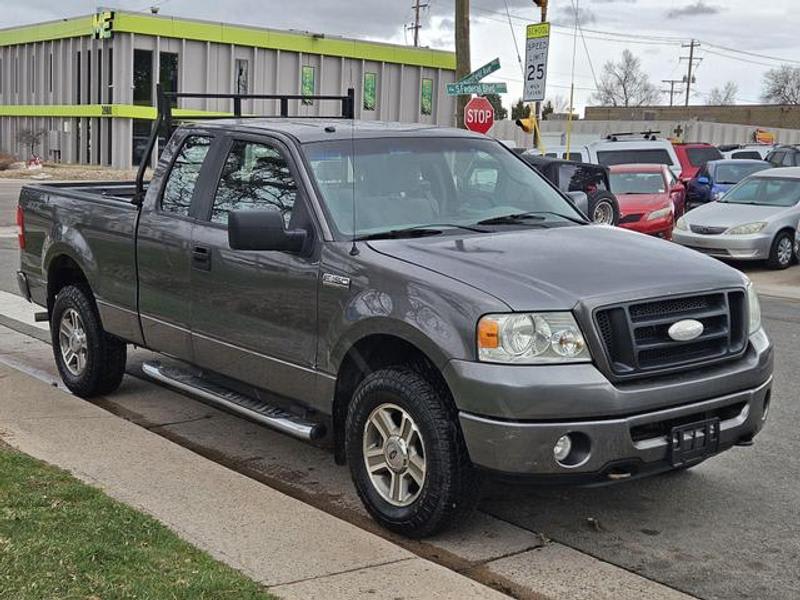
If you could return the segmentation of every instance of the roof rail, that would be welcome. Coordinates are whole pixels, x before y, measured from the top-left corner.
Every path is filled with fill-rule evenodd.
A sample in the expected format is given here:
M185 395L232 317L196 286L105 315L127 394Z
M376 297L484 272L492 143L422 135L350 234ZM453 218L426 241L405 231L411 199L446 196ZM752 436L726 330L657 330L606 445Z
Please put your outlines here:
M625 137L642 136L644 139L652 141L656 139L656 134L660 134L662 131L650 130L639 132L623 132L611 133L606 136L606 139L610 141L618 141L618 138Z
M171 134L175 121L192 120L209 120L231 118L247 119L276 117L287 118L322 119L344 119L351 120L355 118L355 88L349 88L346 95L258 94L233 94L213 93L165 92L160 84L157 84L157 113L143 158L138 168L133 203L140 205L144 198L144 176L160 133L167 137ZM190 114L183 114L177 117L172 113L179 98L225 99L232 100L232 113L228 115ZM290 100L313 101L337 101L341 103L340 114L319 116L289 115L289 104ZM242 100L279 100L279 114L264 115L242 114Z

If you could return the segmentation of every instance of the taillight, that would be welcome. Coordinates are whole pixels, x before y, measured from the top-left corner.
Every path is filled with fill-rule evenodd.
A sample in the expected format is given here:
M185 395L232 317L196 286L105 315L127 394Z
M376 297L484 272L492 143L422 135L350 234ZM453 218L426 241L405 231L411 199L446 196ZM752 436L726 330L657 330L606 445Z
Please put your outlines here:
M24 215L22 207L18 205L16 216L16 221L18 228L18 242L20 250L25 250L25 238L24 219Z

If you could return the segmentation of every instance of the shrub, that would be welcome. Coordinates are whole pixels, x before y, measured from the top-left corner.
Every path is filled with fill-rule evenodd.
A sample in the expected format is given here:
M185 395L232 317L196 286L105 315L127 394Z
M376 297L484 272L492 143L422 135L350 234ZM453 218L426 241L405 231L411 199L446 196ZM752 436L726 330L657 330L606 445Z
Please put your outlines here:
M3 171L9 169L11 165L17 162L14 156L4 153L0 153L0 171Z

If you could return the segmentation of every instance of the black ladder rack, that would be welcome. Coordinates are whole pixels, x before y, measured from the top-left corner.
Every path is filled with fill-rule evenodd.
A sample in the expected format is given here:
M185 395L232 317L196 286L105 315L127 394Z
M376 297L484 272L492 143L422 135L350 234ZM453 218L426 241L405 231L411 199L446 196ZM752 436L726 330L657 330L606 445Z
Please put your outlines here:
M346 95L258 94L238 94L179 92L165 92L159 83L157 87L157 116L152 128L145 153L137 171L134 204L141 204L144 198L144 176L160 133L167 137L172 133L175 121L192 120L209 120L233 118L243 119L262 118L271 118L334 119L353 120L355 116L355 88L349 88ZM173 102L181 98L210 99L231 99L233 110L231 115L212 115L201 113L177 116L173 115ZM339 114L318 116L289 115L289 101L340 101L341 109ZM280 107L279 114L260 115L242 114L242 100L278 100Z

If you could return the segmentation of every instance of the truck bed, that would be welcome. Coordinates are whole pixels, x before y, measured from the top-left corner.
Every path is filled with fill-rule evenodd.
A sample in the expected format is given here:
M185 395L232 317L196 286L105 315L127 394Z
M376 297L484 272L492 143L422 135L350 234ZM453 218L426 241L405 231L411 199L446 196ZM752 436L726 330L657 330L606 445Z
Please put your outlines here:
M53 193L80 199L96 199L100 198L121 201L130 203L135 193L135 181L110 181L108 182L73 182L39 183L24 186L28 188L39 188L46 193Z

